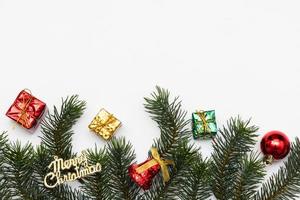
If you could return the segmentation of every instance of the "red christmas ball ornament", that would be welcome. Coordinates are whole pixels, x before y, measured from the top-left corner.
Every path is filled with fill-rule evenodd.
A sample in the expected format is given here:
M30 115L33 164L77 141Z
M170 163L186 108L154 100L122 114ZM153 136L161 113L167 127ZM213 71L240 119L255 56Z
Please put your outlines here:
M134 182L145 190L149 189L152 183L152 179L158 174L160 170L160 166L158 163L145 170L141 172L138 172L137 169L138 168L151 161L153 159L148 159L142 163L138 164L134 164L130 165L128 169L129 175Z
M261 142L261 149L262 151L265 156L265 162L268 164L273 163L271 162L275 159L276 160L282 159L287 156L290 150L290 142L287 136L283 133L279 131L271 131L267 133L266 133L262 139Z

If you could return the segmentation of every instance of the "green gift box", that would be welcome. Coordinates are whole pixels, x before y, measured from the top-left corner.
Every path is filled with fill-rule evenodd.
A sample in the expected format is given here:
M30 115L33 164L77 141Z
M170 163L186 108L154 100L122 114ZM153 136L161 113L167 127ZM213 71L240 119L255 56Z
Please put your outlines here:
M192 127L193 135L194 139L201 138L210 138L214 137L217 133L217 126L215 114L215 110L211 110L209 111L199 111L192 113Z

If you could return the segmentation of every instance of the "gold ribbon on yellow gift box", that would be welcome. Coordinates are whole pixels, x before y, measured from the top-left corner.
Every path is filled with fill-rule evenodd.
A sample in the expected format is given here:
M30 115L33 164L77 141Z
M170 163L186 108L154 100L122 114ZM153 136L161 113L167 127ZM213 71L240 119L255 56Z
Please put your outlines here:
M113 135L116 130L120 127L121 123L119 120L110 113L104 109L101 109L98 114L94 118L88 127L89 127L89 129L103 137L106 140L110 139Z

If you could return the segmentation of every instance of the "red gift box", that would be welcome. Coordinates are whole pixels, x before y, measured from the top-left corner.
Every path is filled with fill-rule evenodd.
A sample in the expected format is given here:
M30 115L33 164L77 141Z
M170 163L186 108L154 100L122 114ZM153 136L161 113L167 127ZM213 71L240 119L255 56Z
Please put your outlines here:
M30 129L34 127L42 116L46 108L46 104L40 100L33 96L29 90L22 90L17 97L14 102L8 110L6 114L6 116L14 120L20 124L25 128Z

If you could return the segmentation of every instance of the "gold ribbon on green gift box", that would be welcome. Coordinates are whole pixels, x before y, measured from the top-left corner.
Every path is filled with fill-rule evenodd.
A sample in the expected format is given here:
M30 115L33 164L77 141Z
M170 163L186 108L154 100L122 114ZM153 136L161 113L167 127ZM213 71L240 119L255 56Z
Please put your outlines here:
M209 128L208 123L210 123L209 121L213 120L212 119L208 120L206 118L206 112L202 110L198 111L197 112L197 113L201 119L202 120L202 124L204 133L210 133L211 131L210 126Z
M201 110L197 110L194 114L193 112L193 134L195 139L199 137L205 137L210 134L215 134L217 131L216 123L215 118L215 112L214 110L206 111Z

